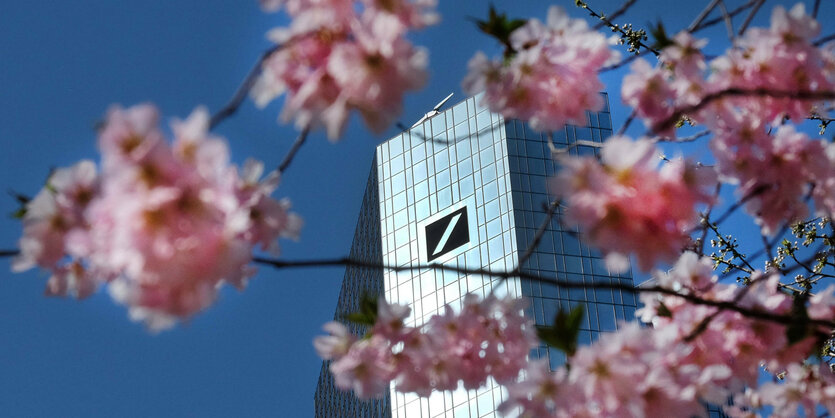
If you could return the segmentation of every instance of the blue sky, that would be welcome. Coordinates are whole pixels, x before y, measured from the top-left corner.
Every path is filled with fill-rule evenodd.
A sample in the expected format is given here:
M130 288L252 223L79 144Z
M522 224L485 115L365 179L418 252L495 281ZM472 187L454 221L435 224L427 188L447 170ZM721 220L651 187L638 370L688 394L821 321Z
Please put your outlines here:
M83 302L42 297L46 274L35 271L12 275L7 258L0 261L0 410L6 416L310 416L313 410L313 392L321 363L310 345L323 323L331 319L344 270L340 268L276 271L263 268L244 292L226 289L214 306L175 329L153 336L127 318L126 310L101 291ZM93 127L111 103L129 105L152 100L167 117L186 117L195 106L204 104L214 111L223 105L267 44L263 33L283 22L281 16L262 14L254 0L148 0L141 2L89 0L77 2L5 2L0 22L0 190L13 189L33 196L42 185L50 167L67 166L82 158L98 159ZM284 259L343 256L348 253L375 145L398 131L394 127L381 136L372 135L354 119L341 142L331 145L320 132L312 136L286 174L277 195L291 198L306 224L299 242L282 242ZM496 43L477 32L466 16L486 17L487 1L441 1L442 24L412 36L415 43L429 47L431 80L425 89L406 98L402 121L409 126L449 92L456 92L453 103L465 98L459 87L469 59L479 48L491 55L498 51ZM229 139L234 160L240 163L251 155L277 167L295 136L295 130L275 123L280 102L260 111L247 101L239 113L216 130ZM642 26L663 16L671 33L689 23L703 2L676 2L671 16L662 14L671 1L640 1L623 20ZM502 2L494 3L514 16L544 18L549 1ZM13 248L20 233L19 222L0 215L0 248ZM617 128L627 115L619 102L616 78L618 73L603 78L612 97L614 123ZM611 13L621 2L594 1L592 7ZM0 214L14 212L15 202L0 195ZM584 16L572 1L560 2L574 17ZM712 32L724 35L721 24Z

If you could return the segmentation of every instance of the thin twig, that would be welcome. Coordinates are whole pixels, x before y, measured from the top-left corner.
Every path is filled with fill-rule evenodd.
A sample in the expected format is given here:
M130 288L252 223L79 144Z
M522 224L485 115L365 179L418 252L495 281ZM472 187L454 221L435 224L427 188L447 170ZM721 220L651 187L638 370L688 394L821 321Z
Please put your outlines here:
M763 243L763 247L768 257L768 260L766 268L768 271L768 265L774 260L773 251L773 247L766 236L763 234L761 234L761 238Z
M728 12L723 0L719 0L718 5L725 24L727 33L730 41L733 43L735 39L735 34L731 18Z
M738 32L738 36L742 36L747 29L748 26L753 19L756 14L764 3L765 0L758 0L755 4L743 23L740 27Z
M682 143L691 142L708 135L712 132L709 130L704 130L690 136L678 138L654 137L653 140L660 142Z
M749 270L739 269L747 273L752 274L756 269L746 260L745 256L736 250L735 246L723 237L714 224L707 222L707 227L711 229L723 245L731 252L734 257L739 259Z
M820 4L820 0L815 0L815 2L813 6L812 17L816 19L819 11Z
M716 6L719 0L712 0L694 20L688 27L687 30L689 32L693 32L698 29L704 20L709 14Z
M767 185L760 185L747 194L741 199L726 210L718 219L713 222L718 225L725 221L731 214L737 210L749 200L761 194L767 190L769 186Z
M624 123L619 130L616 135L620 136L624 134L627 129L635 118L637 114L635 110L633 110L627 118Z
M556 199L547 206L545 213L545 218L539 227L533 239L523 255L519 259L518 265L515 270L520 270L522 266L533 254L535 250L539 245L556 210L560 203L559 199Z
M660 286L641 287L625 284L619 281L584 283L570 281L553 277L545 277L523 271L493 271L482 268L468 268L434 263L428 264L395 266L353 259L348 257L328 259L298 260L279 260L257 257L254 262L280 269L339 266L346 266L381 269L397 272L421 270L429 270L444 271L487 276L501 278L510 278L515 277L531 280L537 280L569 289L576 288L611 289L649 293L656 293L681 298L691 303L718 308L739 313L747 317L787 325L797 324L797 318L792 315L784 315L738 305L731 301L721 301L706 299L693 294L683 294L671 289ZM810 325L835 328L835 321L830 321L810 318L805 321Z
M614 12L609 16L605 16L609 21L613 21L625 13L637 0L628 0L622 4L621 7ZM606 24L606 22L602 21L596 24L593 28L594 30L598 30Z
M704 248L706 240L707 234L708 229L706 223L709 223L709 219L716 202L718 199L721 190L722 182L717 182L715 189L714 195L714 199L710 202L705 213L702 217L702 228L701 236L699 240L699 249L698 254L702 257L704 254Z
M822 257L828 257L835 254L835 249L831 249L826 251L819 251L824 247L820 246L814 253L812 256L787 269L780 269L780 271L784 276L802 267L806 264L816 260Z
M813 42L813 46L820 46L827 42L834 40L835 40L835 33L828 35Z
M697 32L711 26L723 21L723 17L720 16L715 18L701 22L701 23L691 30L688 31L692 32ZM745 10L761 0L750 0L748 3L744 4L733 10L729 12L729 16L734 17Z
M284 173L291 163L293 159L301 147L304 143L308 135L309 131L309 127L307 125L299 134L297 138L293 144L291 148L285 156L278 168L279 175L280 174Z
M442 140L428 137L422 133L416 132L412 133L411 131L413 128L406 127L402 122L397 122L396 125L397 128L414 135L418 137L425 142L430 142L443 145L449 145L464 139L468 138L470 135L460 137L456 137L452 139ZM477 134L483 131L479 130ZM489 129L489 127L483 129Z
M605 72L617 69L647 54L648 52L647 50L643 50L635 54L631 54L627 57L616 63L602 68L598 72Z
M10 257L19 255L20 251L18 250L0 250L0 257Z
M629 35L622 28L616 25L609 19L599 14L590 8L587 3L582 3L578 2L578 6L587 10L589 14L596 18L600 19L608 27L624 36ZM659 51L647 45L640 41L635 44L651 52L657 56L660 54Z
M769 245L773 248L777 243L785 234L789 229L791 225L787 222L783 224L783 225L776 235L769 241ZM751 260L755 260L759 257L765 254L765 247L753 253L749 256Z
M734 88L729 88L706 95L697 104L685 106L674 111L672 115L653 126L653 131L657 132L662 131L672 126L684 115L690 114L698 111L715 101L727 97L758 97L789 98L801 100L822 100L835 99L835 91L792 91L774 90L763 88L750 89Z
M604 144L603 143L585 140L576 140L574 143L570 144L563 148L558 148L552 143L554 142L549 142L549 149L551 152L552 156L557 156L562 155L569 152L570 150L580 146L587 146L593 148L602 148Z
M215 128L221 122L232 115L237 111L251 89L261 72L263 62L273 53L282 47L281 45L276 45L264 51L255 64L241 83L227 104L213 115L211 117L209 125L210 129Z

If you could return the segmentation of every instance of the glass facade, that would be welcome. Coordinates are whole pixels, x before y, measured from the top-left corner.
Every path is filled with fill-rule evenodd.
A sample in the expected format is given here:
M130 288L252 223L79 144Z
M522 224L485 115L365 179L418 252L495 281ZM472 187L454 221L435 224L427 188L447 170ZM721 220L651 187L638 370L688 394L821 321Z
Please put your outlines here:
M378 146L351 253L397 266L425 264L431 262L501 271L514 269L544 219L549 202L548 181L556 169L547 138L519 121L506 120L478 105L478 98L469 98ZM616 330L619 319L633 318L637 300L632 292L592 289L561 289L553 285L527 280L501 280L482 276L430 270L403 272L376 272L349 268L339 297L337 316L355 309L362 292L371 289L384 294L389 301L409 304L413 308L408 325L421 325L448 304L457 309L467 293L524 296L531 302L527 313L539 324L550 324L558 310L585 304L586 312L580 337L583 344L596 340L601 332ZM391 391L385 398L374 403L357 401L352 395L336 392L324 363L315 397L317 416L467 417L494 417L503 396L501 388L491 381L478 390L437 392L426 398ZM598 253L584 244L577 231L561 225L559 213L551 221L540 245L522 268L526 271L544 276L586 283L617 281L632 285L631 274L610 274ZM608 105L602 112L587 112L588 126L569 126L552 137L557 147L566 148L574 155L595 153L597 148L577 144L599 142L612 134ZM532 351L531 357L548 358L553 368L565 361L561 353L543 346Z
M328 370L331 361L323 361L315 394L315 416L321 418L344 417L391 417L390 396L364 401L360 400L350 392L341 391L335 386L333 377ZM350 253L351 258L377 264L382 262L378 184L377 170L371 170L363 199ZM359 303L364 294L383 294L383 272L377 269L349 266L346 270L339 296L334 319L338 320L350 313L359 311ZM368 330L351 322L346 324L355 335L362 335Z

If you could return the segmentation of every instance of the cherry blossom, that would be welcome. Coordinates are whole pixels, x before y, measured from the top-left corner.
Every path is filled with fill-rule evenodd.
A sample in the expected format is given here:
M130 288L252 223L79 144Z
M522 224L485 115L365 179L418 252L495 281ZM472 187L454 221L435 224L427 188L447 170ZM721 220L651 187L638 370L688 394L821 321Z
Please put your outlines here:
M379 133L389 126L402 109L402 97L405 92L421 88L426 81L428 58L425 50L413 46L405 37L408 30L421 28L436 22L438 18L433 9L435 2L430 0L365 1L332 0L326 1L291 0L262 2L267 9L274 10L283 4L294 19L289 28L274 29L268 36L281 47L264 61L261 75L250 92L257 105L262 107L281 95L285 95L285 104L280 117L285 122L293 120L299 129L324 127L330 140L336 140L340 137L351 112L357 111L372 131Z
M744 416L742 406L761 407L767 404L773 406L785 416L795 416L799 403L809 410L816 404L832 407L834 377L828 367L801 366L806 357L814 352L815 335L791 343L786 340L786 326L713 307L691 303L679 296L642 293L642 319L652 322L653 327L643 327L634 322L621 325L618 332L602 334L598 343L582 347L551 375L545 362L532 362L518 380L507 383L508 398L499 410L506 412L521 409L521 416L663 416L673 411L684 416L701 416L704 412L703 401L721 405L733 394L749 389L729 410L736 416ZM685 295L697 296L710 301L737 301L740 306L764 312L787 313L792 309L792 298L778 288L779 276L754 274L750 287L719 283L713 272L711 260L686 251L668 273L655 272L657 284ZM775 371L786 371L786 384L759 384L759 372L762 364ZM820 307L816 312L831 319L830 292L811 303Z
M718 171L725 182L738 184L737 195L746 198L745 208L755 219L765 234L771 234L785 222L799 221L808 214L808 206L802 199L810 191L810 185L819 178L826 179L835 173L826 155L824 141L812 140L806 135L796 131L792 125L780 126L772 136L767 133L763 121L759 116L740 112L733 115L732 123L718 123L714 130L716 134L710 144L712 150L717 159ZM827 189L824 185L815 195L825 209L828 196Z
M27 206L20 254L13 266L18 271L37 265L54 273L47 286L47 294L59 296L73 294L80 298L90 295L99 284L104 284L116 300L129 306L131 317L145 322L152 329L164 328L209 306L216 298L218 285L228 282L242 289L254 270L249 264L255 244L275 252L277 237L296 237L301 224L297 216L289 212L289 203L268 197L277 186L277 175L269 175L263 182L259 178L263 169L260 163L248 162L242 178L229 162L227 146L223 140L208 133L209 118L206 109L198 108L186 121L173 121L174 143L170 146L157 126L159 116L155 107L145 104L126 109L111 107L99 137L103 170L98 176L93 162L83 161L68 169L59 169L50 178L45 188Z
M463 82L464 90L471 94L485 92L481 103L492 111L507 117L525 120L535 129L543 131L562 128L566 123L585 124L585 111L602 109L603 100L598 93L604 88L596 74L604 65L617 59L617 54L609 48L609 42L606 37L588 28L584 20L570 19L562 8L553 5L549 10L546 23L533 18L509 35L513 54L510 59L498 58L490 61L481 51L470 60L468 74Z
M634 141L624 137L612 137L603 145L600 162L592 157L567 157L562 162L564 167L553 183L555 192L565 199L567 205L566 220L579 225L591 242L602 250L612 268L622 256L631 253L635 255L641 268L647 270L659 261L673 261L688 242L688 233L698 220L695 205L712 201L709 190L714 178L712 170L698 167L680 158L673 160L656 170L659 154L655 146L645 139Z
M351 389L361 398L380 396L391 381L395 381L398 390L415 392L426 397L433 390L454 390L461 381L466 389L477 389L491 376L499 382L508 382L517 378L527 362L526 357L531 348L537 346L533 322L522 314L525 304L522 300L492 296L482 299L474 295L464 297L462 311L456 312L446 305L442 314L435 315L422 327L408 327L402 322L408 317L410 310L407 306L379 301L376 322L366 337L356 342L356 337L348 335L345 326L329 322L326 329L333 335L318 337L313 341L321 357L333 360L330 367L338 387L347 390Z

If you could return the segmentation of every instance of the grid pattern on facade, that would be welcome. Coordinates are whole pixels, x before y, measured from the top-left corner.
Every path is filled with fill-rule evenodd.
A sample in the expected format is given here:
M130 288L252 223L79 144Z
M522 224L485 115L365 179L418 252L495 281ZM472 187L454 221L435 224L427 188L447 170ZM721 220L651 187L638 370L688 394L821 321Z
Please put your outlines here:
M478 106L475 98L469 98L418 126L380 145L377 149L383 258L386 263L400 265L419 265L427 261L418 238L421 222L462 202L474 206L473 234L470 238L472 244L457 253L453 252L446 264L479 268L483 267L501 271L514 268L517 259L504 122L502 118ZM519 281L509 280L504 282L486 277L430 270L418 272L390 273L385 274L386 296L389 300L409 304L413 309L409 324L422 324L447 304L459 309L462 297L470 292L484 296L490 293L520 295ZM428 399L391 391L392 417L492 417L502 400L501 387L489 381L483 388L470 391L435 392Z
M603 93L606 105L601 112L586 112L587 126L567 125L564 129L547 134L534 131L520 121L510 120L505 123L507 138L516 230L519 248L527 248L547 215L547 205L556 198L549 191L548 180L556 174L558 163L552 156L550 139L556 149L565 150L571 155L594 155L598 147L582 145L597 143L612 135L611 117L609 112L607 95ZM581 304L586 308L579 338L582 345L597 341L600 332L615 331L619 321L633 319L636 306L635 292L606 289L581 288L563 289L546 282L522 280L522 292L530 301L529 313L539 325L550 325L559 309L567 310ZM606 267L600 254L585 244L579 231L562 224L561 210L557 207L557 212L549 224L541 242L523 267L524 271L543 277L551 277L585 284L617 282L632 286L632 277L629 271L618 274L610 272ZM552 370L565 362L564 353L541 345L531 356L549 359Z
M358 399L353 393L336 388L333 377L329 371L330 361L324 361L321 368L314 399L316 417L321 418L346 417L391 417L390 396L365 401ZM382 262L377 169L372 169L378 164L375 158L366 187L350 252L350 258L378 264ZM334 319L339 320L347 314L359 311L359 302L364 295L381 295L383 291L383 273L378 269L349 266L346 270L339 296ZM366 332L364 328L352 323L345 323L354 334L361 335Z

